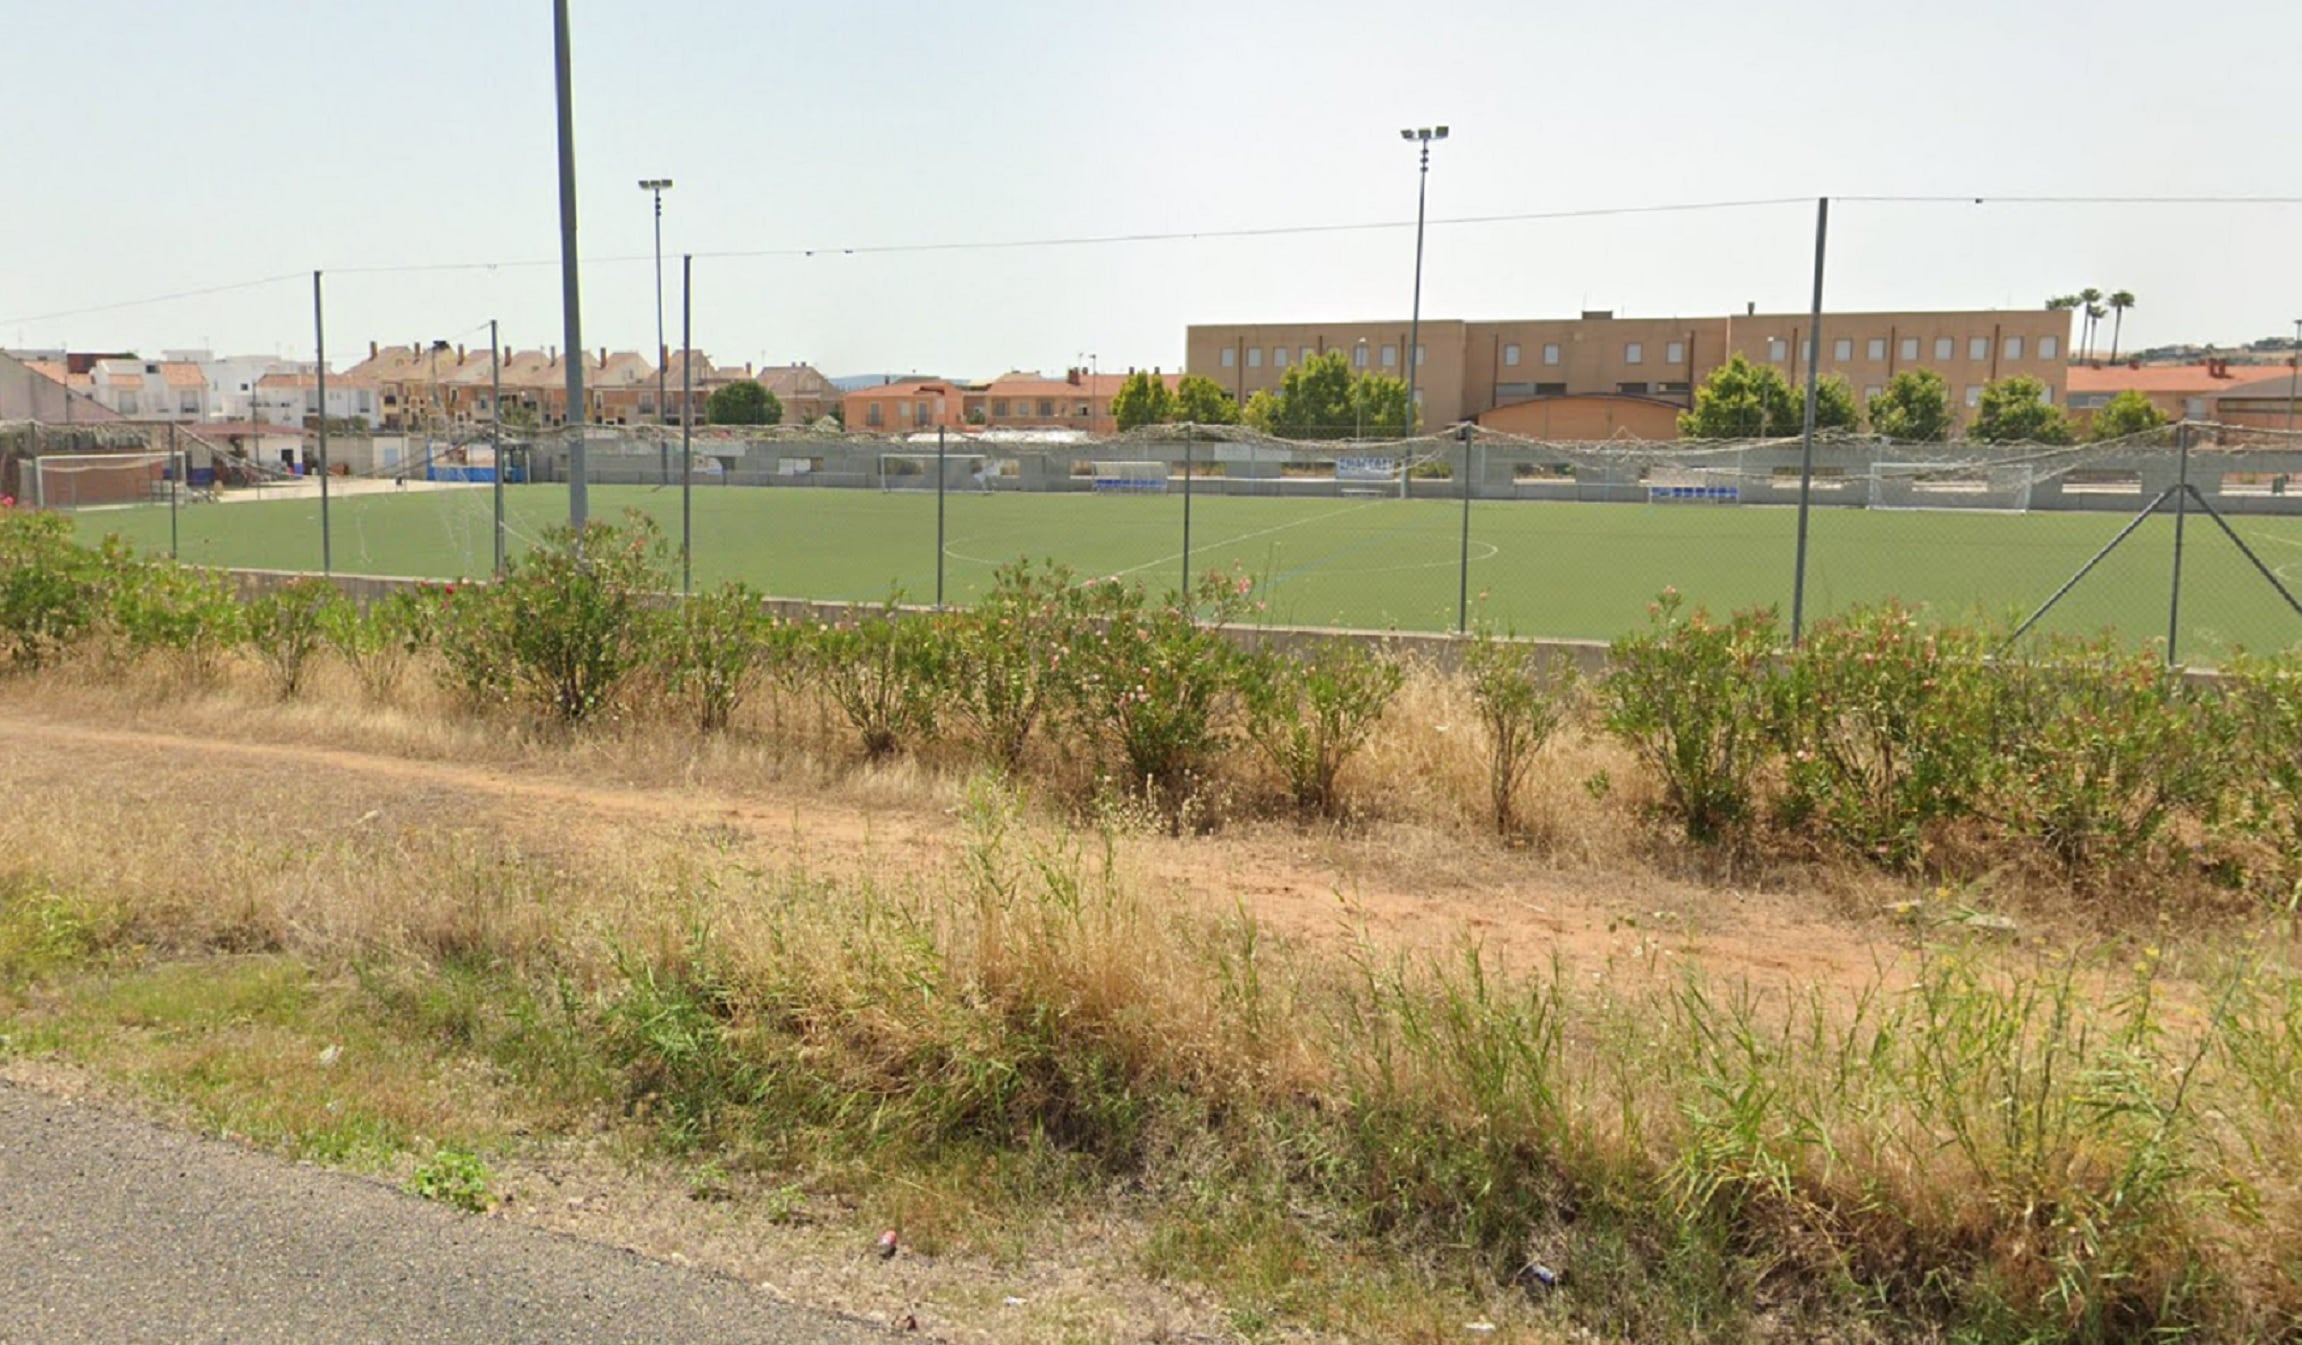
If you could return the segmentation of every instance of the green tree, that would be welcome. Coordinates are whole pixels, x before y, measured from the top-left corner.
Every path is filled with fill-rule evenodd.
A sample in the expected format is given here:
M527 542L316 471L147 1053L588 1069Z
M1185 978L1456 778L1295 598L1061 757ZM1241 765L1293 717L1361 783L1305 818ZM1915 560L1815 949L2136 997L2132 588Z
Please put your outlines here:
M1351 433L1368 437L1402 437L1413 432L1409 392L1404 380L1381 374L1369 373L1354 377L1351 385L1354 418Z
M1682 436L1707 439L1768 437L1791 433L1802 424L1792 390L1782 374L1770 366L1754 364L1738 352L1713 372L1696 391L1695 407L1677 417Z
M1112 399L1111 408L1118 430L1125 431L1141 426L1175 420L1175 398L1163 378L1139 370L1130 374Z
M2161 427L2168 422L2168 417L2138 389L2127 389L2117 394L2095 414L2090 426L2089 437L2095 440L2115 439L2142 433Z
M2113 293L2108 297L2107 304L2114 315L2113 336L2109 353L2112 364L2116 362L2119 343L2122 332L2123 312L2136 305L2135 296L2129 291L2121 290Z
M1289 367L1277 389L1259 392L1250 399L1246 412L1247 423L1276 436L1295 439L1348 439L1356 436L1397 437L1409 432L1411 422L1409 397L1405 382L1385 375L1355 375L1344 352L1334 349Z
M1842 430L1849 431L1858 429L1860 424L1860 410L1852 387L1843 375L1835 373L1821 376L1817 381L1816 404L1816 431ZM1793 427L1803 430L1806 396L1804 386L1793 389Z
M1986 385L1981 394L1977 415L1968 430L1968 438L1989 442L2027 442L2047 444L2066 444L2072 439L2070 427L2062 411L2046 400L2047 387L2040 379L2025 375L1999 380Z
M1193 424L1235 424L1241 421L1241 407L1215 380L1202 375L1187 375L1180 380L1173 397L1173 419Z
M780 423L783 410L780 399L758 382L748 379L724 385L710 395L706 408L706 423L717 425L772 425Z
M1929 369L1917 369L1898 372L1879 395L1871 399L1867 408L1873 432L1893 440L1911 442L1940 442L1948 438L1953 427L1949 388L1942 376Z

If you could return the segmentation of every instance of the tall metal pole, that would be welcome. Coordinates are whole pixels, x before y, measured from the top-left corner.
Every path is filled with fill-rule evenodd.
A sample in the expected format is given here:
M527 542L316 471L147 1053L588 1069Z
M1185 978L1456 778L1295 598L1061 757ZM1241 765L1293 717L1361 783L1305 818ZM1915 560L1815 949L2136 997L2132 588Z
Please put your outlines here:
M179 519L178 514L179 498L186 482L185 456L178 451L176 424L171 422L168 427L170 487L169 491L170 551L171 559L180 559Z
M554 0L555 69L563 311L563 337L567 354L565 423L569 431L570 524L580 532L588 520L587 459L584 426L586 415L582 361L583 356L577 250L577 207L573 140L572 85L568 0Z
M502 358L497 319L490 319L491 349L491 441L494 462L493 515L494 533L494 572L499 578L506 570L505 474L507 465L502 439L500 371Z
M1472 488L1472 426L1466 422L1459 428L1459 437L1463 447L1461 545L1459 564L1458 634L1467 633L1468 581Z
M1416 247L1409 343L1405 358L1408 370L1407 390L1408 395L1406 433L1411 438L1420 426L1416 398L1418 367L1420 282L1424 250L1424 230L1430 138L1426 131L1421 142L1419 172Z
M2296 337L2291 352L2290 390L2287 429L2289 436L2294 435L2296 428L2296 406L2298 401L2302 401L2302 317L2295 320ZM2296 445L2290 440L2287 448L2292 449Z
M2178 451L2178 481L2175 493L2176 511L2169 609L2166 661L2169 668L2176 666L2187 502L2190 490L2188 475L2190 424L2185 420L2177 425L2176 436Z
M1193 480L1193 426L1188 422L1183 426L1184 440L1184 471L1182 549L1182 586L1180 592L1180 603L1188 620L1191 612L1192 587L1191 582L1191 535Z
M315 324L316 382L319 407L318 452L319 460L323 574L332 574L332 539L329 498L330 472L326 391L327 362L325 352L322 273L316 269L313 273L313 293Z
M1819 364L1822 350L1822 318L1828 213L1828 197L1818 198L1810 322L1807 336L1808 344L1797 529L1791 640L1794 647L1801 642L1803 631L1803 607L1807 563Z
M659 187L654 193L654 267L658 340L658 392L657 407L659 428L667 423L668 409L665 398L667 354L664 337L662 261L662 193ZM668 484L668 444L659 439L659 484ZM683 375L683 389L687 383Z
M692 592L692 356L683 356L682 474L682 595ZM692 254L682 254L682 314L683 350L692 352Z
M946 526L945 515L947 468L946 463L946 428L939 424L937 443L936 528L936 608L941 611L945 604L945 564Z

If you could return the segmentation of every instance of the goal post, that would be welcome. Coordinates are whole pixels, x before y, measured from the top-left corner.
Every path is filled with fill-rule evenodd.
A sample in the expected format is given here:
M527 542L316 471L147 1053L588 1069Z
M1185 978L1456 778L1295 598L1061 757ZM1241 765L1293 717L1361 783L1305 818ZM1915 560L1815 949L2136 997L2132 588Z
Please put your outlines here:
M1165 493L1169 490L1170 466L1164 461L1097 460L1092 463L1091 482L1093 492L1099 494L1148 494Z
M1872 470L1868 506L1874 509L1941 509L2025 512L2029 508L2035 473L2030 463L1940 462L1878 462Z
M38 508L64 511L166 503L181 481L182 452L144 452L60 454L42 455L32 459L32 503Z

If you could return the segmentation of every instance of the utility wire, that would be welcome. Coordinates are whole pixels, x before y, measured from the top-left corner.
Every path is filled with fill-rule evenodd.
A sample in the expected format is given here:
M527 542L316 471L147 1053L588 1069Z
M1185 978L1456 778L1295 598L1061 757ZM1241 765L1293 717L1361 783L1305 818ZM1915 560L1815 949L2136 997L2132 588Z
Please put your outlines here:
M1414 220L1318 224L1009 239L698 251L691 255L705 259L812 258L818 256L888 255L1095 246L1182 241L1261 238L1401 230L1414 227ZM1927 195L1857 194L1831 197L1837 202L1882 204L2276 206L2302 206L2302 196L2191 196ZM1727 210L1808 204L1812 197L1763 198L1447 217L1429 220L1432 227L1468 226ZM300 272L44 314L0 318L0 325L49 321L241 290L303 277ZM559 265L557 257L324 268L332 275L394 275L523 269ZM585 257L583 263L595 265L649 262L652 253Z

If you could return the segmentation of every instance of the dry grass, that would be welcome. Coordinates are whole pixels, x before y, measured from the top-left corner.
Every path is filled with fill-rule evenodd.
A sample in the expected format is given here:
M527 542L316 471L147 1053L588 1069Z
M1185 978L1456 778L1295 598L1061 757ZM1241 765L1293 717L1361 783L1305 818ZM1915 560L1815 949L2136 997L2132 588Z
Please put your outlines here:
M1016 1222L1106 1208L1150 1224L1148 1264L1206 1279L1247 1315L1353 1325L1377 1339L1433 1334L1432 1300L1531 1332L1576 1323L1639 1338L1694 1337L1715 1313L1805 1331L2113 1338L2186 1322L2231 1340L2283 1333L2302 1295L2276 1250L2302 1235L2302 1145L2287 1122L2302 1069L2302 985L2280 957L2195 942L2126 966L1941 944L1847 996L1761 991L1678 968L1655 946L1609 967L1505 977L1476 953L1430 962L1364 943L1341 957L1280 938L1253 916L1152 903L1130 833L1032 816L1001 789L910 764L859 773L791 749L693 743L637 722L585 740L318 700L273 710L260 736L586 773L642 784L817 778L876 806L960 810L969 841L948 866L890 863L883 878L827 880L754 836L642 817L536 843L503 817L311 795L291 764L226 796L201 792L196 769L156 770L141 789L52 777L20 790L2 946L35 987L74 969L210 956L233 994L149 989L136 1013L160 1023L195 999L206 1026L140 1068L230 1093L211 1102L308 1136L325 1118L264 1107L312 1085L308 1041L232 968L279 966L330 984L349 977L453 1062L491 1061L460 1120L488 1138L524 1087L583 1117L627 1113L673 1152L868 1192L899 1176L918 1185L900 1212L921 1237L961 1246L1012 1242ZM1441 685L1418 681L1365 763L1366 777L1418 782L1351 825L1357 838L1424 835L1430 859L1480 833L1485 787ZM1572 739L1555 746L1525 811L1550 863L1633 862L1643 841L1582 787L1608 749ZM41 689L50 708L188 727L240 722L255 706L244 686L148 698L58 681ZM419 1068L386 1071L361 1109L373 1145L404 1145L460 1122ZM1571 1290L1534 1303L1506 1283L1529 1257L1568 1268Z

